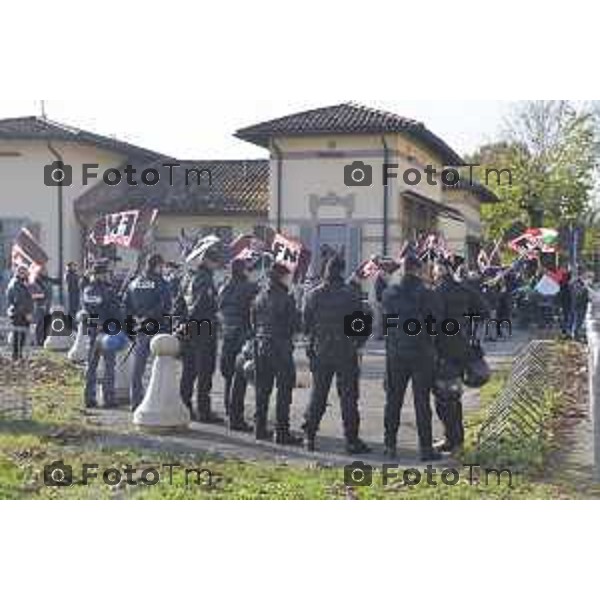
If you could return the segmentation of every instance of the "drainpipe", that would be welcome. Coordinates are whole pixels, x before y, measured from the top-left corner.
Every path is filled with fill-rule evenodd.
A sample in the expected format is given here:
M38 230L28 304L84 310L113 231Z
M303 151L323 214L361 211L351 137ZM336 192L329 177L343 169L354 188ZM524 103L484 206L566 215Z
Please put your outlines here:
M389 194L389 181L387 186L383 186L383 229L382 252L383 257L388 255L388 216ZM384 150L384 165L389 163L389 149L384 135L381 139Z
M276 194L277 196L276 201L277 205L276 224L276 229L278 233L281 233L282 223L282 173L283 171L282 166L282 154L281 150L273 140L272 143L272 147L277 158L277 190Z
M61 181L56 187L57 191L58 233L58 270L59 290L59 302L64 308L64 300L63 279L64 275L63 271L64 267L64 246L63 238L64 234L63 225L63 186ZM56 160L64 164L63 158L53 146L50 139L47 144L50 152Z

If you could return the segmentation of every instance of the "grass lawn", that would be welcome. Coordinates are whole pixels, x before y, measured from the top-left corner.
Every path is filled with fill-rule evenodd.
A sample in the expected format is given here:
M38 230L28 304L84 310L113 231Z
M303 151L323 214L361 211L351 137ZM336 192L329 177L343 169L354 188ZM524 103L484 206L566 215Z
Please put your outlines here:
M173 454L143 450L119 450L103 447L98 433L80 410L82 382L80 372L57 357L45 355L35 359L32 419L19 421L0 420L0 499L344 499L538 499L576 497L576 492L563 485L539 482L529 476L513 474L511 487L506 476L490 476L487 483L469 480L469 469L462 469L458 483L451 485L442 484L439 471L431 477L438 485L428 485L424 473L420 485L407 485L400 472L388 485L383 485L380 471L374 473L372 486L346 487L342 469L314 466L304 468L279 464L225 460L205 455ZM49 487L44 484L44 466L60 460L73 468L74 484L67 487ZM483 405L497 392L503 381L501 373L483 390ZM81 484L84 464L98 465L90 473L88 485ZM157 469L161 475L159 482L151 485L155 472L151 469ZM108 485L102 479L102 473L111 468ZM132 465L137 471L126 476L127 465ZM469 429L478 426L476 414ZM410 480L414 481L415 473L406 473ZM140 478L145 469L147 484Z

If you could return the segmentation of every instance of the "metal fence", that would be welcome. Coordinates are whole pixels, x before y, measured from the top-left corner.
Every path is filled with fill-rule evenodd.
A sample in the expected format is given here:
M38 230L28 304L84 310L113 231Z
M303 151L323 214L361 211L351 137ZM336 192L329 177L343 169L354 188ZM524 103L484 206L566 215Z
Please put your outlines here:
M0 319L0 419L19 420L30 419L32 415L32 399L31 395L34 376L31 367L31 359L33 351L32 338L28 327L13 327L7 319ZM15 335L22 335L24 339L21 351L21 356L18 360L14 360L13 353L13 340Z
M496 451L505 444L517 442L522 439L529 441L537 439L543 440L547 419L547 390L552 367L551 359L554 342L547 340L536 340L527 345L513 361L513 367L503 390L491 406L479 431L477 442L478 450L484 453Z

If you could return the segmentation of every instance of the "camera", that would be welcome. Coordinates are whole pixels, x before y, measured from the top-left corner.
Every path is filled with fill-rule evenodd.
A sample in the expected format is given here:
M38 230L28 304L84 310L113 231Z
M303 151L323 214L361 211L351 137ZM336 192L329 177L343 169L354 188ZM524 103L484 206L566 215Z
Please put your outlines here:
M60 311L55 311L50 314L44 316L44 329L46 337L50 336L69 337L73 332L73 319L70 315L66 315Z
M347 486L371 486L373 477L373 467L360 461L357 461L344 467L344 484Z
M44 182L46 186L68 186L72 185L72 167L63 163L62 161L54 161L51 163L44 166Z
M56 461L44 466L43 475L45 485L51 487L66 487L72 485L73 477L72 468L70 465L66 465L63 461Z
M372 167L360 161L356 161L344 167L344 181L345 185L350 187L359 186L368 186L372 185Z
M344 317L344 332L347 337L369 337L372 333L372 324L373 318L372 316L361 311L357 311Z

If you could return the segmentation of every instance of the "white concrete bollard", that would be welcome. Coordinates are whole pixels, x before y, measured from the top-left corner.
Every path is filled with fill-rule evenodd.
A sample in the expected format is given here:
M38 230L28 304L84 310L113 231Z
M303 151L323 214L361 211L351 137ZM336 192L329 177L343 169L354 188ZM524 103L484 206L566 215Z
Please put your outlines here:
M190 422L190 413L180 398L179 379L179 362L177 358L179 351L179 340L174 336L166 334L161 334L154 337L151 341L150 349L155 358L152 365L151 378L142 402L133 415L133 423L140 428L157 429L179 429L188 427Z
M87 359L89 347L89 336L87 330L87 321L88 315L86 311L81 311L78 315L78 325L76 337L68 353L67 358L71 361L77 363L84 363Z
M50 323L49 334L46 338L44 344L44 350L66 352L70 349L74 339L72 333L65 335L68 331L68 322L64 319L53 318L56 312L64 314L63 307L55 306L50 310L50 316L53 317Z

